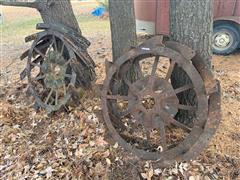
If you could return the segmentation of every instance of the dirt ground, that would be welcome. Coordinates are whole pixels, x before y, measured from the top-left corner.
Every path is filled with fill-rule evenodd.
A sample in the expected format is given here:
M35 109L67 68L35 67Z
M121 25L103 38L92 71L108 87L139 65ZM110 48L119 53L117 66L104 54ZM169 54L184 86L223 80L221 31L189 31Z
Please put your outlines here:
M84 100L86 105L91 113L83 111L80 106L72 108L67 112L60 112L51 117L46 116L45 112L36 112L32 107L32 99L26 96L26 81L20 82L18 75L25 65L25 61L21 61L17 60L22 51L26 49L29 45L10 45L3 39L1 43L0 78L0 179L78 179L111 179L189 179L194 180L207 179L236 179L240 179L240 75L239 71L240 63L240 53L236 53L228 56L213 56L212 63L216 77L220 80L222 89L222 120L217 132L204 152L195 160L174 165L166 169L153 169L150 162L134 162L128 154L116 144L107 142L107 131L102 120L97 113L92 113L101 109L99 105L100 101L98 97L90 93ZM96 69L98 77L97 83L102 83L105 75L104 64L104 60L111 60L111 54L110 31L98 31L84 34L92 43L89 53L95 61L97 65ZM15 20L16 10L11 8L3 10L6 14L5 19L10 21ZM22 11L18 9L19 15L28 16L30 12ZM86 14L93 8L91 4L87 6ZM30 10L33 15L38 15Z

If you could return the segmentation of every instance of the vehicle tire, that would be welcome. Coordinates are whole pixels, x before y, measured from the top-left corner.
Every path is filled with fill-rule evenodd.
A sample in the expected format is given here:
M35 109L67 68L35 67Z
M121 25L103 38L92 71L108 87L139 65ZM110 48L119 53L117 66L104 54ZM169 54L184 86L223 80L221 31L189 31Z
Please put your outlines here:
M240 44L240 32L238 32L237 28L234 26L230 24L219 24L215 26L214 25L212 40L213 44L212 45L212 49L214 54L225 55L231 54L232 53L237 49L239 44Z

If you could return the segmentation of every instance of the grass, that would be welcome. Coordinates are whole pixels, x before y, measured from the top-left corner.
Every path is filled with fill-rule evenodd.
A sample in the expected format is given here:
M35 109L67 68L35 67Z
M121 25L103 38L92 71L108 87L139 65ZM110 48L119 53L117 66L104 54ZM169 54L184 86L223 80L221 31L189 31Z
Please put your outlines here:
M20 38L24 38L24 37L33 33L37 31L36 30L35 28L37 23L42 21L41 20L40 18L26 18L28 19L23 19L16 21L11 22L9 23L5 23L1 25L0 26L1 32L2 34L3 42L5 42L19 39Z
M22 43L22 40L28 35L32 34L37 31L36 30L35 28L37 23L42 22L41 18L39 17L29 17L25 18L17 19L14 21L6 22L0 25L0 28L2 36L2 42L6 43L7 42L13 42L17 44ZM109 31L110 27L109 22L108 20L102 20L98 18L90 16L91 15L80 15L76 17L79 23L81 29L84 35L91 36L91 33L98 32L104 32Z
M91 33L98 32L105 32L110 31L110 25L108 20L103 20L96 17L90 16L78 16L77 19L81 28L83 32L83 34L85 34L90 35Z
M37 32L36 28L36 24L42 22L40 15L34 10L27 8L11 7L7 7L3 6L0 10L3 15L4 15L4 19L3 24L0 24L1 43L18 45L22 45L24 42L24 38L29 35ZM110 28L109 21L100 19L96 17L91 16L90 14L92 10L99 5L93 0L88 0L86 1L73 1L72 6L73 4L73 9L82 31L84 36L92 37L91 36L92 33L102 33L109 32Z

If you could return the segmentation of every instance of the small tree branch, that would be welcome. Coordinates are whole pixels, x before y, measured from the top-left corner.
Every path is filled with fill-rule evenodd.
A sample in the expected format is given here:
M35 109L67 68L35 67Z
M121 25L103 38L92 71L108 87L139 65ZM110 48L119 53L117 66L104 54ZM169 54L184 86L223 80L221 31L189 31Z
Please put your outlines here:
M38 9L38 3L36 2L24 2L14 1L0 0L0 5L8 6L12 6L25 7L34 8Z

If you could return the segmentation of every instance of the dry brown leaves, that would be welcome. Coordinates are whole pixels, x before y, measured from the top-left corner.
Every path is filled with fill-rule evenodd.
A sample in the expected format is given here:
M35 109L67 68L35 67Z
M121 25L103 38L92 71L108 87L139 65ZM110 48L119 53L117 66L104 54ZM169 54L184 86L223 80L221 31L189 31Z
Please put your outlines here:
M20 96L9 99L10 95L0 101L0 120L0 140L1 144L0 149L0 176L4 179L18 179L31 178L35 179L40 178L67 178L87 177L91 178L96 177L104 177L107 173L109 165L109 155L108 144L104 139L105 128L94 115L83 112L76 108L68 114L64 112L56 114L52 117L47 117L44 112L40 112L36 113L35 110L21 103L15 103L22 98L27 98L23 96Z
M218 77L220 77L223 85L223 115L224 117L217 134L208 148L197 160L189 162L177 163L166 169L153 168L152 163L132 160L130 155L121 148L117 143L113 143L106 139L107 132L102 119L93 113L82 111L80 107L72 108L69 113L63 112L57 113L51 117L46 116L44 112L36 112L31 107L31 100L24 95L25 87L21 84L14 84L10 87L5 87L1 89L0 104L0 178L5 179L93 179L187 179L193 180L207 179L238 179L240 173L239 149L240 140L238 128L240 124L237 120L239 117L239 82L230 81L231 75L226 72L222 73L221 66L217 66L218 70ZM86 97L85 104L88 111L99 110L99 99ZM98 63L97 73L104 75L104 63ZM226 150L227 145L232 150ZM101 75L99 78L104 79Z

